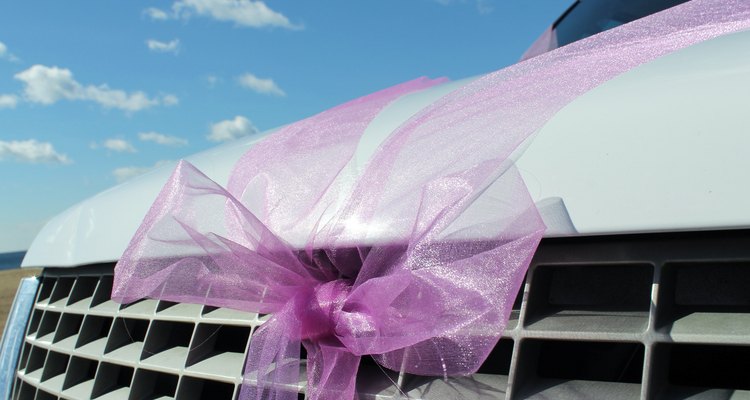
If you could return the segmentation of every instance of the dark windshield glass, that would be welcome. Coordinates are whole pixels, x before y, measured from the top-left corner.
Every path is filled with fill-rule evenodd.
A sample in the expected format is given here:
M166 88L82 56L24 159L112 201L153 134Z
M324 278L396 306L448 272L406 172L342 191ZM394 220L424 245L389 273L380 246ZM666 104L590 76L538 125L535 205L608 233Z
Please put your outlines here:
M688 1L686 0L580 0L559 20L555 26L557 42L557 46L563 46L573 42L632 21Z

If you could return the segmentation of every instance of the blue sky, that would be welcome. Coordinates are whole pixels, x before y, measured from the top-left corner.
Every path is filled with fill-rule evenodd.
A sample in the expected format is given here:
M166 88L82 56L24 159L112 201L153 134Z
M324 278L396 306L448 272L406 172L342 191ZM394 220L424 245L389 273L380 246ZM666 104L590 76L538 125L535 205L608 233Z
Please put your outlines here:
M25 249L46 220L76 203L165 160L176 160L238 136L249 135L309 116L347 100L420 76L460 78L488 72L513 64L531 43L573 0L338 0L320 1L184 0L154 2L132 1L61 2L63 1L0 1L0 252Z

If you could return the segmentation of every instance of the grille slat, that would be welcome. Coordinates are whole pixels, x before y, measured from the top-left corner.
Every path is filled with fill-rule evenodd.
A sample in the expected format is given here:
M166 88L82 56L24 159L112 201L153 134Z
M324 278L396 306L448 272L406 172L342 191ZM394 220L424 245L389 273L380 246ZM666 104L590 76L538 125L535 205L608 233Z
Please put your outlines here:
M357 385L363 399L391 398L404 392L414 399L468 398L475 399L596 399L681 398L692 396L709 399L750 397L750 356L750 230L554 239L545 239L537 252L517 300L504 336L480 371L471 377L447 379L383 372L371 359L363 358ZM45 271L30 319L13 394L16 399L53 398L119 398L234 399L238 396L245 356L253 332L268 316L213 307L146 300L124 307L109 300L112 283L112 264ZM293 389L304 393L304 375Z

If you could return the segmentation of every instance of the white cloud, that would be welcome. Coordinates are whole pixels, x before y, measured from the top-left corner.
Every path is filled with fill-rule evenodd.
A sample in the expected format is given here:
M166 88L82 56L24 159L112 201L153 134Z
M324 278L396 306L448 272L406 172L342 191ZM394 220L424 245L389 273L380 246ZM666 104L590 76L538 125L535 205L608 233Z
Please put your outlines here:
M61 154L56 151L51 143L47 142L40 142L33 139L21 141L0 141L0 160L9 159L22 162L33 163L49 163L68 164L72 162L65 154Z
M209 75L206 77L206 81L209 87L210 88L214 88L221 80L222 79L215 75Z
M156 132L142 132L137 134L141 141L148 141L167 146L184 146L188 144L188 141L185 139Z
M162 103L166 106L173 106L179 104L179 100L177 96L169 94L167 94L162 96Z
M301 26L292 24L287 17L280 13L269 8L263 1L245 0L180 0L173 3L172 9L174 14L173 17L189 18L193 14L200 16L212 18L219 21L232 22L239 26L258 28L267 27L279 27L289 29L301 29Z
M155 167L142 167L131 166L127 167L122 167L114 169L112 172L118 182L122 182L126 180L136 176L141 175L153 169Z
M131 112L137 111L162 104L171 105L176 98L172 95L165 95L160 98L150 97L142 91L130 92L110 88L105 84L96 86L92 85L84 85L75 80L72 73L69 69L39 65L35 65L13 76L25 84L24 91L25 98L29 101L47 105L63 100L93 101L106 108L115 108Z
M252 123L250 120L242 116L237 116L233 119L221 121L212 125L210 134L207 137L208 140L218 142L231 140L258 133L259 131Z
M18 102L18 98L16 95L10 94L0 94L0 109L7 108L15 108Z
M166 20L170 18L170 16L164 11L160 9L151 7L151 8L144 9L143 14L147 16L153 20Z
M267 79L259 78L251 73L245 73L237 78L240 85L261 94L267 94L279 96L286 96L285 92L271 79Z
M111 172L118 182L122 182L136 176L141 175L154 169L167 164L171 164L172 161L167 160L159 161L152 166L148 166L144 167L140 166L130 166L117 168Z
M13 62L19 61L19 59L14 55L9 52L7 46L2 42L0 42L0 59L6 59Z
M480 14L488 14L494 11L494 7L490 0L477 0L477 8Z
M168 42L164 42L153 39L150 39L146 41L147 46L151 51L161 53L168 53L177 54L179 51L179 45L180 43L179 39L175 39Z
M134 146L125 140L113 138L114 139L107 139L102 143L102 147L112 151L119 152L127 152L134 153L137 151Z

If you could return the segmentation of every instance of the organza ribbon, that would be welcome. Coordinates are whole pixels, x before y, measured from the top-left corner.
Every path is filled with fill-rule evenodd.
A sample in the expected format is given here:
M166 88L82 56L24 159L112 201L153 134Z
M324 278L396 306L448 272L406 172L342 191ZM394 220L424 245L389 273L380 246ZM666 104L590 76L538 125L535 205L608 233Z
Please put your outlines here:
M251 336L240 399L296 399L302 344L307 351L307 397L311 399L354 399L357 368L362 356L371 355L382 367L411 373L446 377L475 373L500 338L529 262L545 228L510 157L555 113L575 98L617 75L670 52L722 35L750 28L750 1L695 0L484 76L440 98L398 127L373 155L360 174L352 167L359 140L376 115L397 98L442 82L419 79L350 102L285 128L252 147L236 164L226 190L186 162L181 162L156 200L115 269L113 299L125 303L146 297L272 314ZM303 244L293 242L301 231L307 239Z

